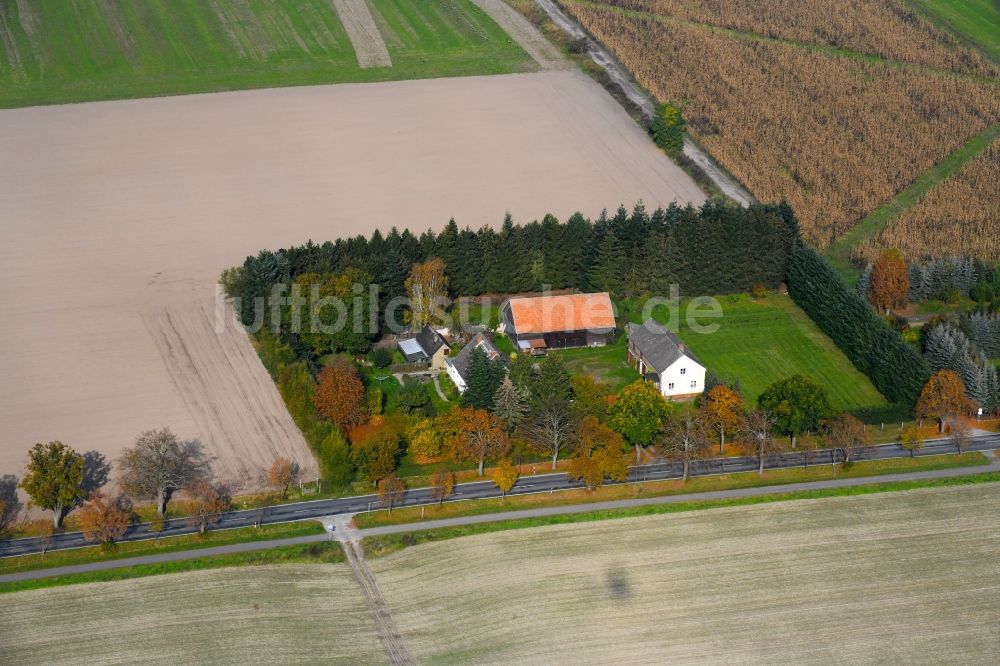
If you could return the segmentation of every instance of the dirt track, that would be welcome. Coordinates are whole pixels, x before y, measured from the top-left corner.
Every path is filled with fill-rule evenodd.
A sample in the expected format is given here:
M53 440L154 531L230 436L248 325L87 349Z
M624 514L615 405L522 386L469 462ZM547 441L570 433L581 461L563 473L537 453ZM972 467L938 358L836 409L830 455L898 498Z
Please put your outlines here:
M169 312L211 311L219 271L260 250L399 226L420 232L455 217L461 225L499 224L507 210L520 222L551 212L563 218L578 210L589 215L643 198L649 208L676 199L700 203L704 196L684 173L667 160L602 89L579 72L560 71L520 75L265 90L0 111L0 300L5 306L0 334L0 473L20 471L26 451L33 442L59 438L81 450L97 449L114 458L141 430L168 425L181 435L202 437L225 471L265 464L274 451L307 461L303 443L287 434L288 415L270 396L260 397L260 369L204 358L211 382L190 390L174 359L148 327ZM232 343L209 342L202 330L187 329L200 355Z

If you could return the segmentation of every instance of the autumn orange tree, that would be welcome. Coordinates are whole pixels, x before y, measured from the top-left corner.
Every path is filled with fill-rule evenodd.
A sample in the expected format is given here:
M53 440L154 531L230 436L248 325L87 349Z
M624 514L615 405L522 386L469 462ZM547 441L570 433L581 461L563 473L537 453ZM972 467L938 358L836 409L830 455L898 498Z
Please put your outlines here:
M206 477L198 477L185 488L185 493L189 499L188 507L190 512L187 521L188 526L197 529L199 535L204 535L212 525L217 524L221 518L221 514L228 510L231 499L229 490L225 485L214 483Z
M78 516L81 530L86 539L99 542L104 549L113 549L116 541L126 534L129 522L129 517L119 498L113 498L109 495L101 491L95 491L90 496L87 502L79 509Z
M575 434L577 441L576 451L570 460L567 476L572 479L582 481L588 490L593 490L603 485L605 478L623 482L627 477L629 462L628 446L621 434L606 426L593 416L588 416L583 418Z
M352 443L351 450L351 459L362 478L377 485L383 479L395 472L400 454L400 438L399 433L389 426L381 426L360 440Z
M501 491L501 500L514 487L519 477L519 473L517 468L510 459L505 457L500 459L493 471L491 478L493 482Z
M403 501L405 493L405 483L393 472L378 482L378 494L380 504L387 509L391 515L392 508Z
M857 454L868 446L869 440L867 430L863 422L849 413L843 413L825 422L823 429L828 447L841 454L841 460L845 467L849 465Z
M349 359L339 358L318 374L318 382L313 399L317 411L326 418L345 430L353 426L363 423L367 418L365 390L354 364Z
M967 396L966 388L960 376L952 370L939 370L932 375L920 393L914 411L915 417L919 419L929 418L937 420L939 427L939 432L943 434L946 422L972 412L976 407L976 402Z
M297 481L299 474L299 465L284 457L279 457L272 464L268 472L268 479L271 485L279 490L283 500L287 497L288 488Z
M710 389L705 395L701 403L702 421L718 435L720 443L720 455L725 455L726 432L734 433L738 428L744 411L744 404L741 395L730 387L723 384L719 384Z
M475 460L478 465L478 476L484 476L484 461L499 458L507 453L510 445L503 421L486 410L467 408L458 413L458 422L459 430L452 442L453 457L457 460Z
M909 280L907 264L899 251L894 249L890 249L883 252L874 263L872 269L869 299L880 310L887 313L892 310L904 308L907 304L909 289Z
M456 480L454 472L442 466L437 468L431 478L431 482L430 495L433 500L437 501L440 506L442 502L453 494Z
M414 264L411 268L409 276L405 279L405 287L410 303L411 322L415 328L421 328L430 322L437 308L442 310L447 298L448 278L446 274L444 262L440 258L432 257L426 261Z

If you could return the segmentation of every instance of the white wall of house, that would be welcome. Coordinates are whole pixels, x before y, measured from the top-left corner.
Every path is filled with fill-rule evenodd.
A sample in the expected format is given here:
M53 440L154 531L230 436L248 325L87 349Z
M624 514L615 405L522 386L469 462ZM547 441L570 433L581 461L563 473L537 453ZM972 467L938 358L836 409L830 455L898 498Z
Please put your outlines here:
M661 374L660 381L661 393L666 397L682 396L702 393L705 386L705 378L706 372L705 368L687 356L682 356Z
M460 394L465 392L466 386L464 380L452 363L448 362L446 366L446 371L449 377L455 385Z

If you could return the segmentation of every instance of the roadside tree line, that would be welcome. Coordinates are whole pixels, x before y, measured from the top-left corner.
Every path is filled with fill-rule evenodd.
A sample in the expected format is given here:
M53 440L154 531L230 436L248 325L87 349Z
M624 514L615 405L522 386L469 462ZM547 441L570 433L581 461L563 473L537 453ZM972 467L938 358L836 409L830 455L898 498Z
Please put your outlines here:
M81 454L59 440L36 444L28 451L28 460L23 476L5 475L0 481L0 535L10 534L27 519L27 510L33 507L51 512L51 521L42 524L42 536L50 538L63 528L66 517L76 510L79 528L87 539L97 541L109 548L126 533L129 525L140 520L134 502L151 502L155 507L155 514L151 521L152 532L163 531L169 502L178 492L184 495L184 513L188 525L203 535L232 506L233 490L243 487L269 487L273 493L264 496L266 504L285 497L290 486L299 480L298 464L284 458L277 458L268 470L260 470L258 478L236 481L219 479L213 474L211 461L198 440L181 440L167 428L142 432L132 446L125 448L116 462L117 478L111 483L112 464L95 452ZM29 496L28 507L22 506L17 494L18 487Z

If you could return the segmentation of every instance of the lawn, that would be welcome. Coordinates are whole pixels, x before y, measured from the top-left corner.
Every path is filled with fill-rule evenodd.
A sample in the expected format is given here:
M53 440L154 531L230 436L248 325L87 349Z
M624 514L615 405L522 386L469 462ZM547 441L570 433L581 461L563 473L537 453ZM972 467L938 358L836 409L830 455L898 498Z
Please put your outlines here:
M348 36L329 0L283 0L245 3L234 0L157 0L66 3L62 0L31 0L3 3L0 24L0 108L266 87L505 73L534 70L534 63L508 35L470 1L373 0L369 3L392 60L392 67L361 69Z
M677 332L709 370L713 370L721 377L738 377L747 403L754 404L760 394L769 384L794 374L809 376L827 388L833 407L839 410L859 410L883 408L889 404L872 384L786 295L772 294L758 301L742 294L719 297L724 316L714 321L720 326L714 333L704 334L693 333L682 308ZM659 308L653 315L663 323L668 323L668 312Z
M607 384L612 392L616 393L624 386L640 378L639 373L627 363L627 336L619 331L613 343L603 347L567 349L549 352L563 360L571 374L590 374L598 380Z
M996 61L1000 63L1000 4L995 0L911 0L918 6L922 8L929 14L982 49Z

